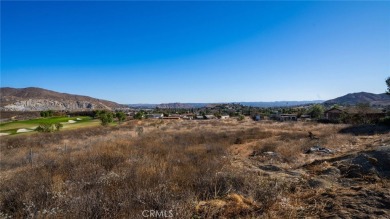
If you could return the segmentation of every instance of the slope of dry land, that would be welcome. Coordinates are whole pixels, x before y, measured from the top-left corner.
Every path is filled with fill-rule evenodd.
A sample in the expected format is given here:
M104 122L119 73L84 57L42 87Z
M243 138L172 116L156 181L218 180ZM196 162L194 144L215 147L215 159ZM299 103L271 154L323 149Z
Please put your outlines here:
M0 192L0 217L73 218L143 218L151 213L178 218L300 218L304 217L319 218L390 218L390 136L388 128L377 126L355 127L307 122L280 123L267 121L260 122L227 120L199 121L172 121L150 120L146 121L131 121L115 127L96 127L73 130L66 130L55 133L39 133L26 136L1 136L0 147L1 151Z

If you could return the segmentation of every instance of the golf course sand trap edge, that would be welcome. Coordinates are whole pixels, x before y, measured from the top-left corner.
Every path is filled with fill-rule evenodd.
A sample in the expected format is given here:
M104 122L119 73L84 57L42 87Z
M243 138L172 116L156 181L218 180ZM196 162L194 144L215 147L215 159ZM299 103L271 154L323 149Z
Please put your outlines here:
M0 136L3 136L10 135L10 133L0 133Z
M75 123L77 122L73 120L68 120L68 123L72 123L70 124Z
M21 133L30 132L34 130L27 129L21 128L23 129L19 129L15 132L17 133Z

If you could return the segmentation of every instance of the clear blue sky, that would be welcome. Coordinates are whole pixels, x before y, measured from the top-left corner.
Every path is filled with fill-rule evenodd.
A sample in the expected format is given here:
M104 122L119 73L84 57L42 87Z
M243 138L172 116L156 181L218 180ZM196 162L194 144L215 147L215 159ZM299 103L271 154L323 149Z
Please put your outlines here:
M91 96L123 103L200 102L302 100L330 99L353 92L383 93L386 89L384 81L390 74L390 2L285 2L126 2L91 1L53 2L7 2L1 1L1 87L39 87L57 91Z

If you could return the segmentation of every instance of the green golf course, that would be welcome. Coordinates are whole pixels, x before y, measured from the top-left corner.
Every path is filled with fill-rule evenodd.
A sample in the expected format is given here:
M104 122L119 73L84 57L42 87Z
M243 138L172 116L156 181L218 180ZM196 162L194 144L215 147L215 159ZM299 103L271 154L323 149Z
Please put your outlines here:
M85 116L71 117L63 116L61 117L39 118L35 119L16 121L7 122L3 123L0 123L0 136L5 135L10 135L34 132L36 127L44 123L53 123L51 124L60 123L63 125L63 129L67 129L99 125L100 121L89 116Z

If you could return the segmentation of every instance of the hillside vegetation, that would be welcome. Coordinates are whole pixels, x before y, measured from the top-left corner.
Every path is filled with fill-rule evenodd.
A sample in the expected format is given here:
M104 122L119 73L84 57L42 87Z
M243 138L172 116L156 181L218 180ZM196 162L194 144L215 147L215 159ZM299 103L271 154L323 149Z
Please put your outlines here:
M313 217L368 217L385 218L390 216L389 152L390 138L387 127L375 127L368 135L363 128L358 132L347 125L332 125L307 122L303 123L254 122L249 120L181 121L148 120L144 121L130 121L115 127L97 127L49 133L33 134L29 136L3 136L0 143L1 164L0 181L0 212L1 217L72 218L142 218L145 210L173 213L174 218L290 218ZM316 145L329 149L332 153L304 153Z

